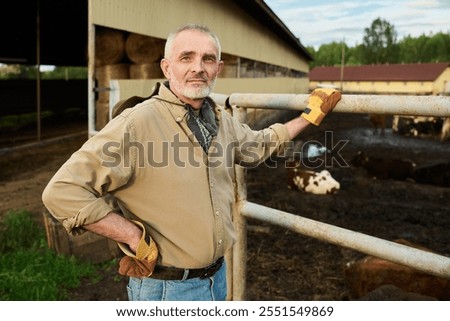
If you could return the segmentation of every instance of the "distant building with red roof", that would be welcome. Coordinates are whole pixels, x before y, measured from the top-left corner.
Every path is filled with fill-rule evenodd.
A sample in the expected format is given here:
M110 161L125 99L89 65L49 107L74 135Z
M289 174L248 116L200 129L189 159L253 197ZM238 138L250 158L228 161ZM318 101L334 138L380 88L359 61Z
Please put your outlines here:
M319 87L333 87L342 89L343 93L380 94L402 94L431 95L450 94L450 63L447 62L443 63L394 64L353 66L335 67L315 67L309 72L310 90Z

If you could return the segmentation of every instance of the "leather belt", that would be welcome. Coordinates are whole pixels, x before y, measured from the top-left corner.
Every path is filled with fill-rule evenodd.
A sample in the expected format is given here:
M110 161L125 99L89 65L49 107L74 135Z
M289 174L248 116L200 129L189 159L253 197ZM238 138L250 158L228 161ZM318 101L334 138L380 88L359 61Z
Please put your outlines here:
M194 278L207 278L213 276L220 268L224 260L224 257L221 257L210 265L204 268L194 269L186 269L170 267L166 267L157 265L154 270L150 278L165 280L184 280Z

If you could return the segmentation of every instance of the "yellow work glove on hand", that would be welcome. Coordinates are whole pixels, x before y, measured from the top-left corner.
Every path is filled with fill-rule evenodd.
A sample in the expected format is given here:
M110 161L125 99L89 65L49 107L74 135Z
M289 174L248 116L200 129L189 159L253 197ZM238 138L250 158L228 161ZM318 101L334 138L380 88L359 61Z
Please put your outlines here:
M121 275L135 277L148 277L153 273L158 257L158 249L156 244L146 232L144 226L141 222L132 220L132 222L141 227L143 232L142 236L136 250L136 255L131 251L128 246L123 243L118 243L119 248L127 255L121 259L119 263L119 272Z
M327 114L331 112L341 98L341 94L339 90L323 88L318 88L313 91L308 98L308 102L307 107L301 115L304 118L314 125L318 126Z

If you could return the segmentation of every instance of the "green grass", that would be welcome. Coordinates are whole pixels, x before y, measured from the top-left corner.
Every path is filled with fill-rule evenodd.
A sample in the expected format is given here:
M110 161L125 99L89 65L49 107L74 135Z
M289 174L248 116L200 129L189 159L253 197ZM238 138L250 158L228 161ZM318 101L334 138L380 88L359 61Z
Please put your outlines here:
M30 113L19 114L0 116L0 130L16 130L28 126L33 125L37 123L37 112L32 112ZM80 112L80 108L68 108L58 113L52 112L54 111L45 110L40 113L41 122L56 120L60 122L70 120L85 118L85 112Z
M21 114L11 115L7 115L0 118L0 129L9 130L14 129L18 129L36 123L37 114L34 112L32 113ZM52 117L53 113L50 111L43 111L41 114L41 120L43 120Z
M69 289L78 287L82 278L87 277L95 280L97 276L97 265L80 261L74 257L58 255L47 247L45 233L43 229L37 223L33 221L31 213L24 211L8 211L3 215L3 219L0 223L0 300L31 301L65 300Z

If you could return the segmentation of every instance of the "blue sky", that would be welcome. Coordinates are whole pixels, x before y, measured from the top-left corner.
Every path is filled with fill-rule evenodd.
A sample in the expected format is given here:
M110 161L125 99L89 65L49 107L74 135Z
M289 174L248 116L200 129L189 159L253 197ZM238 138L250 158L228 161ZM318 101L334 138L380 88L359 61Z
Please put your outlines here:
M334 41L339 42L343 40L351 47L362 43L365 28L369 28L374 20L378 18L384 19L394 26L397 33L397 41L408 35L417 37L423 34L429 35L441 32L450 32L450 0L398 0L394 1L370 0L358 0L354 1L340 0L331 1L319 0L263 0L300 41L305 46L314 46L317 50L321 44L327 44Z

